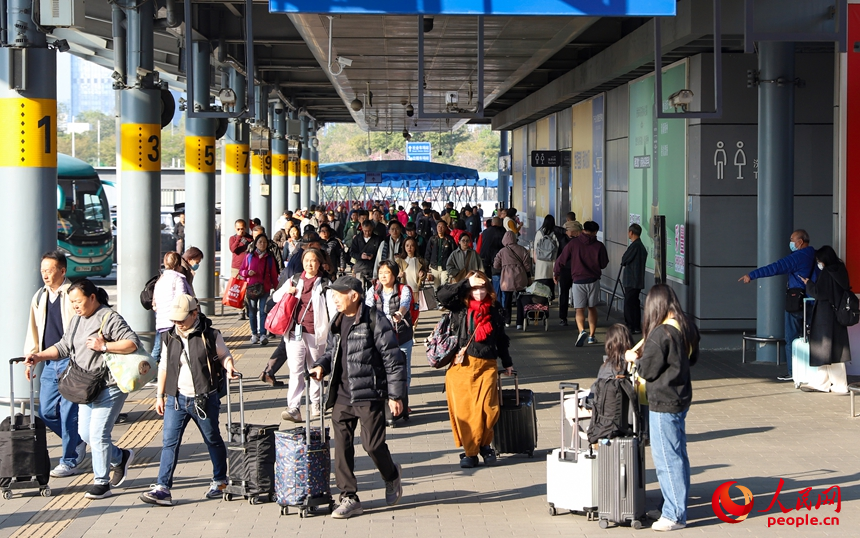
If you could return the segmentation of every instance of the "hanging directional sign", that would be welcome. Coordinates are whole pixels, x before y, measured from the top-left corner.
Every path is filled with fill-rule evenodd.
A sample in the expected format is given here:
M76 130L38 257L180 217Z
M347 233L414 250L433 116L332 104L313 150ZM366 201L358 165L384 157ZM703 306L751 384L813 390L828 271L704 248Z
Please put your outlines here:
M556 167L560 166L562 161L560 152L553 150L536 150L531 152L531 167Z
M432 2L404 2L400 0L364 0L360 2L320 2L316 0L269 0L269 11L273 13L329 13L427 15L500 15L523 16L527 15L570 16L634 16L638 17L671 16L676 15L676 0L586 0L582 1L548 0L532 0L526 3L519 0L496 0L489 2L482 0L439 0Z

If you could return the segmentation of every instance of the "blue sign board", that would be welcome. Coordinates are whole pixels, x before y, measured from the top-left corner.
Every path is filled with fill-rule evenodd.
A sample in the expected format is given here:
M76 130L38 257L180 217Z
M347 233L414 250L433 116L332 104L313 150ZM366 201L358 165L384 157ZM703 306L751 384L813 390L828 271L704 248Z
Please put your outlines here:
M526 2L519 0L440 0L429 2L422 0L405 1L401 0L363 0L359 2L348 0L269 0L269 10L273 13L339 13L362 14L429 15L499 15L518 16L537 15L610 16L674 16L676 12L676 0L533 0Z
M412 161L416 161L431 162L431 142L406 142L406 159Z

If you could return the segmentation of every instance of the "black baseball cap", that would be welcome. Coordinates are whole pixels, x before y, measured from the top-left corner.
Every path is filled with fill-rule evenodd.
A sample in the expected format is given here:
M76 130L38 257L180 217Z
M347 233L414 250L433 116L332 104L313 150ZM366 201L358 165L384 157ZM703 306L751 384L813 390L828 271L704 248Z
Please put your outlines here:
M364 288L360 280L352 276L341 276L328 287L336 292L346 293L350 291L354 291L362 295L364 294Z

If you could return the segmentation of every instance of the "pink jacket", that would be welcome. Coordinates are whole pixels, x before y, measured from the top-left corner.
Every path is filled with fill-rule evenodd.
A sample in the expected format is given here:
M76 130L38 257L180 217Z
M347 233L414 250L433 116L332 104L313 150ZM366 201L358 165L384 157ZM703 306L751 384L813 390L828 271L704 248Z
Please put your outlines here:
M514 232L507 231L502 240L503 247L495 257L493 267L500 271L500 287L502 291L509 292L523 290L528 286L532 269L532 261L528 250L518 244Z
M405 229L406 224L407 226L408 220L408 216L406 212L404 211L399 211L397 215L398 220Z
M278 279L278 270L274 258L268 253L261 258L257 255L255 249L254 253L247 254L242 262L239 275L245 279L249 286L261 282L264 286L266 294L277 287ZM248 272L252 270L255 274L252 276L248 276Z

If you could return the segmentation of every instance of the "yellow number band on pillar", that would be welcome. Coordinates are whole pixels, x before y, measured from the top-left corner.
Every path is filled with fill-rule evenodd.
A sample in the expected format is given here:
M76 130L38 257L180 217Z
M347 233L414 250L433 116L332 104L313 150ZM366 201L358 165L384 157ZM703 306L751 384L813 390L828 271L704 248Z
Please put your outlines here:
M231 174L248 174L250 170L250 154L249 145L245 144L228 144L224 146L225 150L225 157L226 173Z
M57 168L57 132L56 128L57 108L56 100L46 99L1 98L0 103L0 116L3 120L3 128L0 132L0 167L24 167Z
M129 123L121 125L121 155L123 171L139 171L152 172L161 170L161 124L141 124Z
M215 173L215 136L185 136L185 173Z
M302 159L301 162L301 170L302 176L308 176L309 178L311 171L310 166L310 162L311 161Z
M299 162L296 160L290 160L288 164L288 167L289 175L294 177L298 177L299 173Z
M283 177L287 176L287 155L279 154L273 154L272 157L272 175L276 176Z
M311 177L317 177L319 172L319 163L312 160L311 165Z
M265 161L266 156L256 152L252 154L252 174L257 175L264 175L266 166Z

